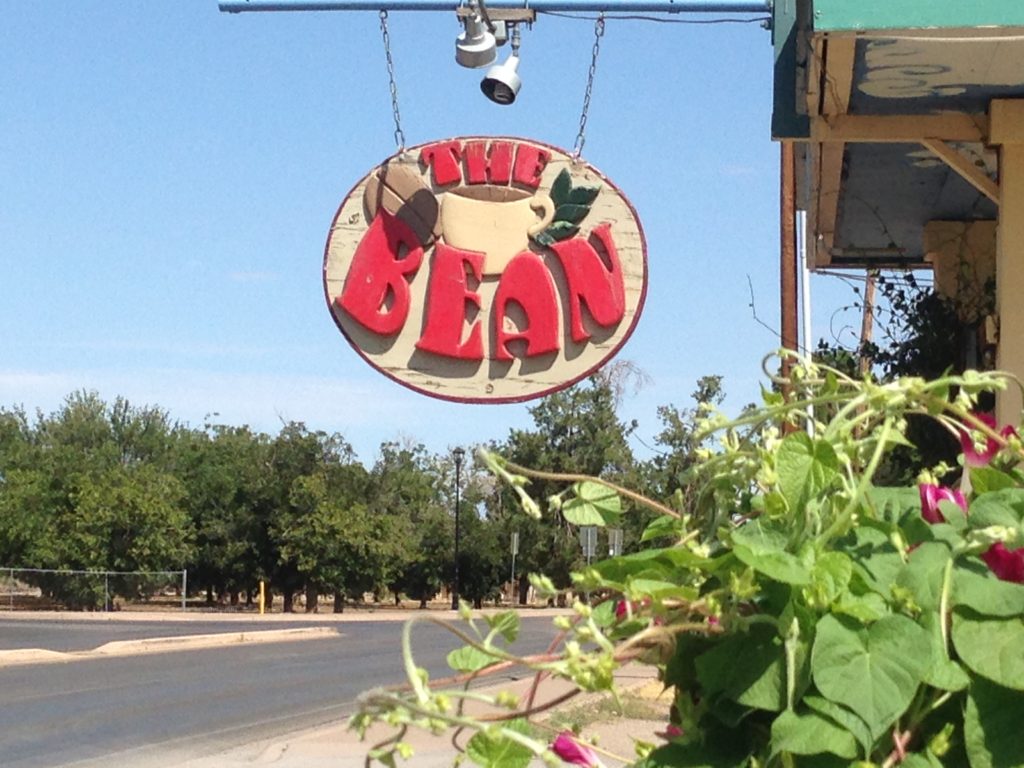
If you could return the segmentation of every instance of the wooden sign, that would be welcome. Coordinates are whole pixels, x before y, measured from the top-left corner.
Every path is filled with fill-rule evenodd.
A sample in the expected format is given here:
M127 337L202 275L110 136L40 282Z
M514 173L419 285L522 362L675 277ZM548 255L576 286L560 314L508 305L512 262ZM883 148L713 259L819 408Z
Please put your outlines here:
M647 283L646 245L635 211L618 189L594 168L556 148L523 139L470 137L425 144L390 158L359 182L340 205L327 241L324 264L324 290L333 317L346 338L365 360L393 380L427 395L462 402L514 402L542 396L581 380L611 358L630 336L642 309Z

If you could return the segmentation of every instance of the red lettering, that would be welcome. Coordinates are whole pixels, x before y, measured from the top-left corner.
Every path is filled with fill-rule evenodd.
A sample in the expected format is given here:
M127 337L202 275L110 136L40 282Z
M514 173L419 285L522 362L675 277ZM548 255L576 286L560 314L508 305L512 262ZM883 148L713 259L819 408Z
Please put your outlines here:
M555 288L549 271L539 256L531 251L522 251L512 259L501 276L495 296L493 313L496 338L494 359L504 361L512 360L513 356L506 347L511 340L523 340L527 342L525 357L533 357L559 351L559 340L558 306ZM518 332L511 330L511 320L506 324L510 302L518 304L525 316L526 329Z
M421 338L416 344L416 348L451 358L467 360L482 360L484 356L481 324L478 320L474 321L470 329L468 338L463 343L463 335L468 305L479 311L481 306L479 293L468 290L465 264L469 265L476 280L480 281L484 257L482 253L457 249L444 243L437 243L432 257L425 309L426 321Z
M381 207L357 247L340 296L334 302L367 329L377 334L388 336L398 333L404 325L410 308L410 292L406 276L415 273L422 261L423 251L415 234L405 223Z
M542 174L551 157L550 152L538 147L530 145L519 145L516 156L513 176L514 182L536 189L540 184Z
M604 223L594 228L589 240L580 237L554 243L551 247L559 258L566 276L570 315L570 330L573 341L579 343L589 340L591 335L584 326L582 316L582 305L586 306L595 323L604 328L613 327L621 321L625 312L624 282L621 264L613 241L610 234L610 224ZM608 266L590 241L596 240L607 255Z
M481 184L487 182L487 147L485 141L471 141L465 145L463 153L466 171L466 184Z
M460 159L462 154L462 143L453 139L452 141L441 142L423 147L420 154L420 163L431 170L434 186L447 186L461 181Z
M508 184L511 176L514 143L506 141L492 141L489 146L487 171L489 182L493 184Z

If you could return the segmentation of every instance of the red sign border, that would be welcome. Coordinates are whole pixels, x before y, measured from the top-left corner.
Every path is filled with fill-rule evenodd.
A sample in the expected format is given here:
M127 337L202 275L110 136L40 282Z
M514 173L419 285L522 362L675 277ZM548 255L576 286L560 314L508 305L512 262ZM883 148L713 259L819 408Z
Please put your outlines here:
M507 404L520 403L542 398L566 389L589 377L615 357L633 334L645 305L649 279L649 270L646 238L641 221L632 203L617 185L608 179L602 171L586 161L581 161L616 193L632 214L640 238L643 275L641 291L630 325L618 343L597 363L575 377L547 389L517 396L477 397L454 396L419 387L388 372L367 356L348 334L333 309L333 300L327 289L327 273L331 235L345 205L355 192L377 168L382 167L398 157L444 141L460 141L475 140L524 142L547 148L566 156L573 157L570 152L549 143L528 138L511 136L456 136L448 139L432 140L405 149L390 156L373 168L353 185L342 199L332 220L325 244L322 271L322 282L326 305L332 319L352 349L379 374L412 391L443 401L466 404Z

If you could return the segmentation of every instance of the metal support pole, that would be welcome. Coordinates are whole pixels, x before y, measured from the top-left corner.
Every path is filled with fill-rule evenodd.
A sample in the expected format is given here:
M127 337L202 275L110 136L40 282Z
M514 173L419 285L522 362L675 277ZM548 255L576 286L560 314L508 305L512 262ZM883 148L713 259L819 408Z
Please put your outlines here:
M460 480L461 466L465 450L459 447L453 450L453 456L455 464L455 527L454 550L454 567L452 597L452 609L457 610L459 606L459 587L460 575L459 571L460 521Z
M511 560L510 583L510 605L515 605L516 600L517 586L515 578L515 567L516 557L518 553L519 537L518 531L511 534Z
M795 156L792 142L784 141L780 143L780 314L781 326L780 341L783 348L796 351L798 347L798 316L797 293L795 199ZM783 358L780 375L787 378L792 366L792 358ZM788 422L784 426L784 431L793 432L794 426ZM788 399L790 394L788 385L783 385L783 394Z
M105 605L105 612L110 612L109 587L109 572L104 572Z
M538 12L605 12L678 14L683 13L770 13L772 0L534 0L515 2L508 0L493 0L487 3L488 10L528 8ZM220 0L219 5L220 11L230 13L253 12L302 11L414 11L455 12L461 3L439 0Z
M186 598L187 600L187 569L182 570L182 607L183 613L187 608Z

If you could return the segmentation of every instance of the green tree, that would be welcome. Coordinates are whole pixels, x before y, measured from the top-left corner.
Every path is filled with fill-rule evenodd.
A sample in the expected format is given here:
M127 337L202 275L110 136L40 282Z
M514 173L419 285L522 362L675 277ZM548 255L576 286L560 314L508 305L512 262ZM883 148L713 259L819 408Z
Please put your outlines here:
M452 507L445 504L447 485L438 465L421 444L404 445L394 442L387 442L381 445L378 458L372 470L371 511L391 519L394 529L401 537L402 546L396 557L396 568L389 586L396 597L403 593L420 602L421 608L438 593L449 577L452 562L453 522L450 511Z
M173 473L173 445L180 431L161 410L152 407L136 408L120 397L109 407L95 392L81 392L70 395L56 413L38 417L32 426L20 412L5 412L3 419L3 490L0 508L4 541L0 548L19 559L23 567L48 569L157 571L182 568L191 553L192 531L183 502L185 489ZM104 592L97 584L40 574L32 579L49 595L72 606L95 607ZM126 583L113 585L121 595L134 596L136 586Z
M299 479L293 489L292 502L294 512L277 531L282 556L295 561L307 584L307 596L330 592L334 597L334 611L341 612L346 599L360 601L365 592L380 593L392 578L399 553L400 541L394 518L372 513L366 504L370 483L369 475L360 463L353 463L325 466L320 472ZM307 611L314 608L316 600L307 600Z
M507 576L507 562L506 549L503 544L503 532L498 524L486 518L479 517L474 508L468 511L464 508L462 512L459 560L459 588L460 598L471 602L475 608L482 608L483 601L499 599L501 595L501 586Z
M251 601L260 572L260 554L257 543L260 539L259 510L265 481L269 438L246 427L208 425L204 428L183 434L178 444L178 474L186 488L186 503L196 535L195 552L189 566L190 583L205 591L208 603L228 599L235 605L243 590Z
M627 439L637 425L622 423L617 414L620 381L613 371L597 374L574 386L546 397L529 410L534 422L533 430L513 430L505 441L495 447L495 451L516 464L550 472L603 476L620 482L633 477L637 468ZM488 515L497 522L506 542L513 531L519 533L520 546L517 561L517 573L520 602L525 604L528 586L527 573L544 571L558 586L568 586L572 568L582 560L577 530L560 515L545 515L538 521L522 514L514 495L506 488L501 488L489 503ZM527 490L537 499L545 499L561 491L563 486L535 479Z
M303 423L291 422L285 425L269 445L265 467L267 474L257 509L259 521L257 534L262 570L269 578L274 589L282 594L284 612L292 612L295 592L309 587L307 603L315 605L317 596L315 583L309 581L299 562L296 547L287 534L293 520L304 511L295 505L295 492L301 480L322 471L324 467L352 462L352 449L340 435L320 431L310 432Z

